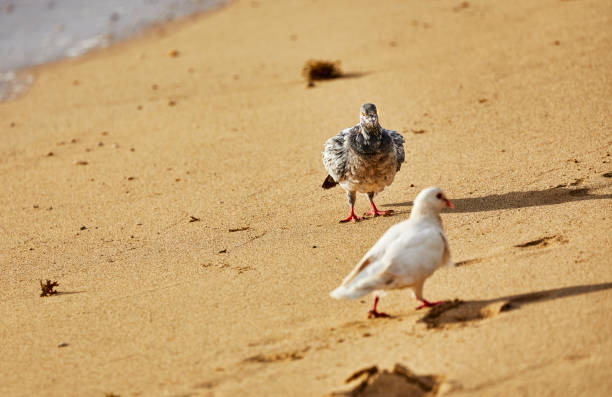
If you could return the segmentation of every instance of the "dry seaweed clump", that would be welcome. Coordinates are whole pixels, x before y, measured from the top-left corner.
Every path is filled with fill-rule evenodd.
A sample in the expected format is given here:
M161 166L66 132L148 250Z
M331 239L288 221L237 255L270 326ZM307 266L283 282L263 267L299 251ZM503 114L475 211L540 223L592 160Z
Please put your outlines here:
M312 59L307 61L303 68L302 73L305 78L310 82L317 80L322 80L338 78L342 76L343 74L340 67L340 61L334 61L336 62L321 60L316 60Z
M54 290L54 287L59 286L59 283L54 281L52 283L51 281L47 279L45 284L42 280L40 280L41 292L40 296L43 297L53 295L58 293L58 291Z

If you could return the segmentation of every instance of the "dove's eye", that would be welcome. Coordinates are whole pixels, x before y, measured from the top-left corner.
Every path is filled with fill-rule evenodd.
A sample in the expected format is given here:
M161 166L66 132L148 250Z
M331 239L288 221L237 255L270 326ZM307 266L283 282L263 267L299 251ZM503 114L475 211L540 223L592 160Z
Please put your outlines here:
M436 198L441 199L442 198L442 194L440 193L439 192L436 196Z
M361 114L362 116L366 116L366 113L362 112Z

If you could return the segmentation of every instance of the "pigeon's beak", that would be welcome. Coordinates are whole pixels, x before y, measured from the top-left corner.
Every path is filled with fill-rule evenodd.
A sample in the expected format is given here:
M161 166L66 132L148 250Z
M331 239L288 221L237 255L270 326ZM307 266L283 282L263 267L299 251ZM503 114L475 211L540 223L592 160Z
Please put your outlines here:
M454 205L450 200L446 199L445 200L446 204L448 208L454 209L455 207Z

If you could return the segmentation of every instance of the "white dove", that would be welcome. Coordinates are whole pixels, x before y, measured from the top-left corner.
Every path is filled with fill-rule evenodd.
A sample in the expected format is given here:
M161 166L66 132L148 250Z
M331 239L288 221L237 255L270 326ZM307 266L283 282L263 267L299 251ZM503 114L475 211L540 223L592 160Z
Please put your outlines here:
M380 290L411 288L416 297L423 304L416 309L435 306L443 302L430 302L423 298L423 286L426 279L433 274L436 269L444 265L454 266L439 214L444 207L454 208L453 204L447 199L442 191L436 187L431 187L421 191L417 196L409 219L394 225L385 233L365 255L349 275L345 278L340 286L331 292L332 297L338 299L354 299L375 291L374 306L367 317L389 317L384 313L376 311Z

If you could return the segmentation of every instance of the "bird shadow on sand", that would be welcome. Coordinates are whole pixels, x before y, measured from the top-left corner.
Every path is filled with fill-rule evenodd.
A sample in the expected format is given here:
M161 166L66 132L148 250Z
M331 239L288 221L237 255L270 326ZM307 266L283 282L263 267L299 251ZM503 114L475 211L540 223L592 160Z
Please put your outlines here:
M465 213L490 211L559 204L576 201L588 200L611 199L612 194L606 194L598 195L590 193L590 188L585 187L572 189L570 188L556 187L542 190L519 192L512 192L501 194L496 194L479 197L467 198L451 198L455 208L446 210L443 212L456 213ZM412 201L405 202L385 204L386 206L395 207L409 206L414 205Z
M418 321L426 324L428 329L438 329L453 325L492 317L502 312L519 309L523 305L583 294L612 289L612 282L598 284L582 285L545 290L522 294L501 297L489 300L467 301L456 300L447 302L433 308L423 317Z

